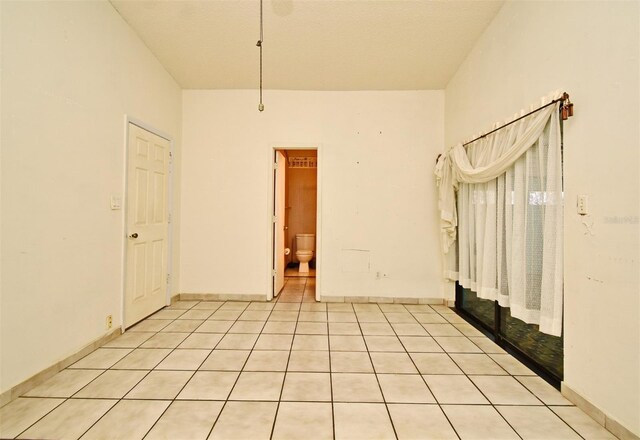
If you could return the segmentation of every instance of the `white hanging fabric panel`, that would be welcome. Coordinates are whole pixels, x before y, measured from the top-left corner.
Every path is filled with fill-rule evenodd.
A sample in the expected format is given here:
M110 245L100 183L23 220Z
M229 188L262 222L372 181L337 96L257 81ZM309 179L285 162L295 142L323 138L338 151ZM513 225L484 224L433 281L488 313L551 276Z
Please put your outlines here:
M560 103L556 103L463 147L459 144L440 157L436 167L436 174L439 187L439 204L441 223L442 247L446 269L444 277L459 281L462 286L475 291L480 298L498 301L501 306L510 308L512 316L530 324L538 324L541 332L559 336L562 330L563 262L562 159L560 125L558 111ZM545 99L544 104L560 96L555 94Z

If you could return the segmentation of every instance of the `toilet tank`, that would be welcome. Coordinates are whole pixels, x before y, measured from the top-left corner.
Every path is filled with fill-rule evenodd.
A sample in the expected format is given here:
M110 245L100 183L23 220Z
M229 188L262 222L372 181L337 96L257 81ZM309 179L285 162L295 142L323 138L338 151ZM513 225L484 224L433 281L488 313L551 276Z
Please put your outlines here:
M296 251L304 250L308 250L315 251L315 234L296 234Z

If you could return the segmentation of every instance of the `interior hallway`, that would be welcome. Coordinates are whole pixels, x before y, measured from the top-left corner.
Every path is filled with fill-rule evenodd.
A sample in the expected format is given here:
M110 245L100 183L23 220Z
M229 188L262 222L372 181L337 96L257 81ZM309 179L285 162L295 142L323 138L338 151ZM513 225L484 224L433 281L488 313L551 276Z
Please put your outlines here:
M615 438L549 385L445 306L339 303L315 303L315 278L288 277L282 293L272 302L225 302L179 301L157 313L0 410L0 438L167 439L283 439L287 438L340 439L457 439L485 438L498 439L610 439Z

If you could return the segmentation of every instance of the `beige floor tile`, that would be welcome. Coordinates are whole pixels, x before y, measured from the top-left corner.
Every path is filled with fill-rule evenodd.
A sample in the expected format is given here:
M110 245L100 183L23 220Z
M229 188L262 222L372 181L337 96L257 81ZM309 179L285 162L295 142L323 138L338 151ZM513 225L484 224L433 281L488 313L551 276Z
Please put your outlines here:
M243 311L249 306L250 302L244 301L226 301L220 308L220 310L236 310Z
M197 328L206 321L203 320L179 319L174 321L170 324L163 328L160 332L189 333L193 332Z
M352 312L338 312L328 311L328 321L330 322L353 323L357 323L356 314Z
M259 336L259 337L255 345L254 350L290 350L292 345L293 335L271 334L263 334Z
M361 330L363 335L381 335L386 336L391 335L395 335L394 331L390 324L386 323L360 323Z
M77 398L95 398L114 399L121 398L131 390L137 383L141 381L148 372L136 370L135 371L123 370L108 370L73 396Z
M172 320L176 319L182 315L186 312L185 310L171 309L162 309L146 319L154 320L158 319L167 320Z
M273 440L298 440L312 437L315 440L333 440L333 431L332 408L330 403L292 402L282 402L279 407L274 429Z
M400 340L402 344L408 352L443 352L443 350L436 342L432 337L426 336L400 336Z
M195 331L197 333L224 333L228 332L233 325L235 321L231 321L217 320L215 321L211 320L207 320L198 327Z
M472 354L452 353L449 355L465 373L469 375L506 375L509 374L487 355L483 353Z
M304 373L290 372L286 374L281 400L286 401L331 401L331 378L329 373Z
M268 321L265 326L262 332L264 334L294 334L296 327L296 321Z
M118 403L101 419L81 438L84 440L101 440L105 439L114 440L131 440L142 439L156 421L169 406L170 402L157 400L150 401L130 400L123 400Z
M484 397L473 383L465 375L423 375L424 379L437 400L441 404L489 404L489 401Z
M215 310L219 309L222 305L223 304L222 302L212 301L201 301L192 308L194 309L211 310Z
M422 374L463 374L463 373L447 354L439 353L409 353L419 371Z
M219 350L217 349L212 351L208 357L200 367L200 370L238 371L241 371L249 355L250 351L246 350Z
M295 311L286 311L274 310L269 317L269 321L297 321L298 315L299 312Z
M445 405L441 407L444 412L462 440L515 440L520 438L515 432L492 406L484 405Z
M516 379L547 405L566 405L570 406L573 405L570 401L563 397L560 392L540 377L536 376L517 376Z
M141 348L174 348L178 346L188 335L188 333L157 333L141 345Z
M327 310L330 312L352 312L354 311L353 307L351 303L328 303L327 306Z
M213 314L214 310L200 309L190 309L178 317L177 319L183 320L187 319L188 320L205 320L209 318Z
M264 322L268 319L271 312L270 310L261 311L249 310L245 310L238 318L239 321L253 321Z
M512 356L508 354L490 354L489 356L510 374L522 376L529 375L535 376L535 373L529 369Z
M373 373L374 371L370 358L369 353L365 352L333 352L331 355L331 371L334 372L357 373Z
M388 321L384 314L380 311L372 312L357 311L356 314L358 322L363 323L387 323Z
M169 400L174 399L189 380L193 373L189 371L152 371L128 393L124 398L131 399L148 399Z
M378 440L395 439L394 431L386 409L384 404L368 403L336 403L334 406L334 413L335 435L336 440L369 440L374 439Z
M177 309L182 310L186 310L190 309L198 304L201 301L192 300L194 301L185 300L181 300L175 302L171 304L171 306L165 308L165 310L175 310Z
M380 307L378 308L384 312L396 313L403 312L409 312L403 304L391 304L381 303L377 305Z
M399 440L453 440L458 438L442 411L437 405L432 405L422 404L418 405L412 404L390 404L388 408Z
M361 335L360 326L356 323L329 323L329 334L334 335Z
M353 303L353 309L357 312L381 312L381 311L380 307L376 304L358 303Z
M383 399L375 374L348 373L332 373L333 397L335 402L382 402Z
M383 393L385 402L390 403L436 403L435 399L425 384L421 376L417 374L378 374L377 376Z
M251 349L255 343L258 338L258 334L226 334L220 342L217 347L217 349L221 349L242 350Z
M444 314L443 316L446 320L448 322L452 324L466 324L468 325L467 321L460 316L456 314Z
M329 338L329 344L331 351L367 351L363 337L359 335L331 335Z
M278 402L230 402L226 403L210 435L209 440L268 440L270 437L277 410Z
M32 439L38 438L43 439L77 439L86 431L115 404L118 400L78 399L68 400L48 414L41 420L22 434L19 438Z
M580 409L574 406L555 406L549 408L553 411L583 437L587 440L614 440L617 438Z
M132 349L116 348L99 348L94 351L69 367L69 368L90 369L94 368L97 369L105 369L111 367L132 351Z
M85 386L101 374L103 370L81 370L77 369L71 370L66 369L58 373L50 379L26 393L25 396L38 397L69 397Z
M329 351L291 351L288 367L288 371L309 372L326 372L330 371L329 366Z
M391 325L397 335L412 336L430 336L427 332L422 326L421 324L415 323L392 323Z
M324 335L328 334L328 327L326 322L298 322L295 332L297 334L303 334Z
M319 311L300 311L298 319L299 322L327 322L328 318L327 312Z
M211 320L234 321L238 319L243 312L240 310L222 310L222 308L214 312L208 319Z
M197 370L203 362L210 354L212 350L202 349L176 349L165 358L156 368L160 370Z
M448 307L444 305L438 305L434 304L429 306L435 311L441 314L451 314L455 313L455 311Z
M229 333L253 333L257 334L261 332L265 325L265 321L236 321L229 330Z
M136 348L155 334L155 332L127 332L102 346L102 348Z
M449 337L437 336L433 338L446 352L451 353L482 353L482 351L471 341L466 337Z
M446 324L447 322L442 316L436 313L414 313L413 315L416 320L420 323L425 324Z
M223 336L222 334L209 333L191 333L179 346L179 348L206 349L214 349L221 340Z
M301 305L302 304L296 303L277 302L272 310L277 311L286 311L290 312L292 311L296 311L296 312L300 310Z
M390 323L416 323L416 320L412 314L407 311L403 312L385 312L384 314Z
M523 440L537 440L541 439L550 440L577 440L582 438L577 434L555 414L552 411L545 407L515 406L498 406L496 408L503 416L516 432L521 436Z
M289 358L289 351L279 351L266 350L262 351L253 351L250 355L248 360L244 368L244 371L286 371Z
M328 350L328 337L324 335L295 335L293 342L292 350Z
M495 405L542 405L542 402L533 395L530 391L525 388L516 380L510 376L470 376L470 378L487 398Z
M319 303L315 302L317 303L304 303L302 304L300 309L301 311L322 312L326 312L327 310L327 304L325 303Z
M161 362L171 351L171 349L147 349L139 348L134 350L111 368L116 369L146 369L151 370Z
M421 324L426 329L430 336L462 336L464 335L451 324Z
M484 352L488 354L505 354L506 352L496 344L492 340L487 337L483 335L484 336L470 336L469 339Z
M397 336L372 336L366 335L365 339L367 347L370 352L405 352L405 350Z
M411 359L407 353L398 353L374 352L370 354L376 373L390 373L419 374Z
M133 332L157 332L171 323L174 320L160 319L155 320L153 319L147 319L137 324L133 327L126 331Z
M407 304L403 306L409 311L415 314L416 313L436 313L434 309L432 309L429 305L425 305Z
M0 438L13 438L19 434L62 403L65 399L45 398L19 398L0 408Z
M269 311L274 309L275 303L269 302L252 302L245 310L265 311Z
M462 334L468 337L486 337L483 333L471 325L467 323L455 323L457 324L453 324L455 328L459 330Z
M177 439L204 440L206 439L216 419L222 408L224 402L214 401L174 401L169 407L145 438L145 440L173 440Z
M177 399L192 400L223 400L227 399L237 379L239 372L220 372L198 371L193 376L179 394Z
M280 395L285 374L278 372L242 372L230 396L230 400L263 400L267 401L271 400L275 401L279 400Z

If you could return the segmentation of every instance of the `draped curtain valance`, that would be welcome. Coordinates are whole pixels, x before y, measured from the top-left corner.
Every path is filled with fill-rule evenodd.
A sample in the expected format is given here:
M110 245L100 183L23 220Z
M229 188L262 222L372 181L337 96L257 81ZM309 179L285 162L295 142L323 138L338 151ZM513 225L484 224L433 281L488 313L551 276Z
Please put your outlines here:
M542 332L558 335L561 331L562 299L562 171L560 127L557 102L529 115L506 127L472 142L465 147L461 144L452 148L439 158L435 172L438 184L442 250L446 267L445 276L476 292L480 298L496 300L504 307L511 307L511 315L529 323L539 324ZM560 97L562 93L556 93L543 99L543 106Z

